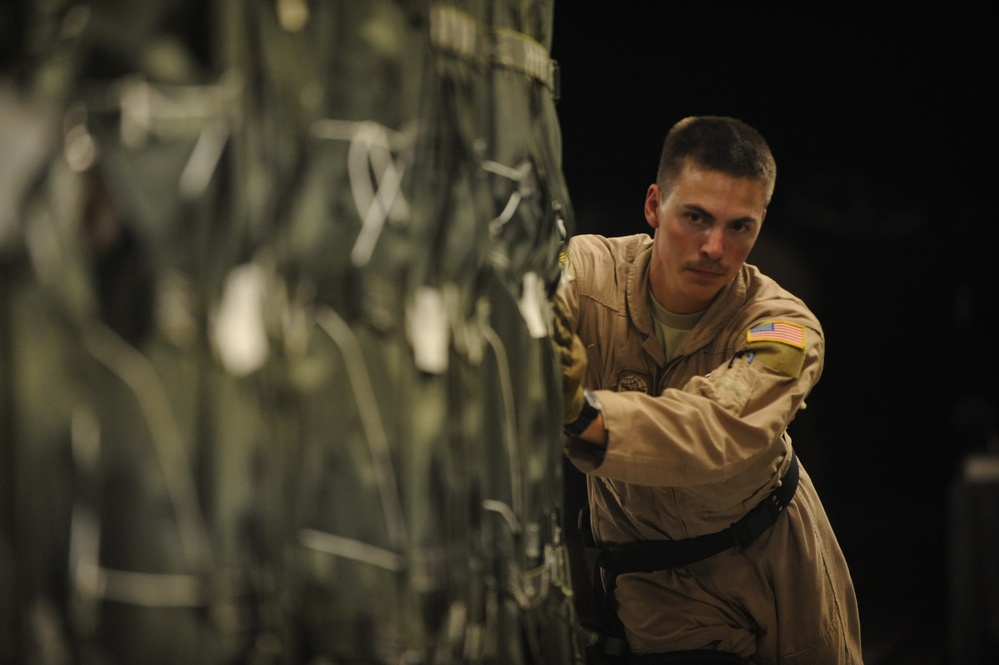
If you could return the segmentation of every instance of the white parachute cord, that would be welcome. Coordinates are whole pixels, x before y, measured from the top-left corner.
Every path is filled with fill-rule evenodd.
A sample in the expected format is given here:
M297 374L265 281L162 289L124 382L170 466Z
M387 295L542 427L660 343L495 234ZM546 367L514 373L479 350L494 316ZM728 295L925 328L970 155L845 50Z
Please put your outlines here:
M361 227L351 252L351 264L358 269L368 264L386 222L401 223L409 218L408 205L400 187L405 170L394 154L411 147L412 138L372 121L359 122L325 119L312 124L312 134L318 138L349 141L347 164L352 197L361 222ZM374 177L377 188L371 183Z
M533 193L533 188L529 176L534 168L529 161L521 162L517 167L513 168L491 160L486 160L481 165L482 169L517 182L517 188L510 196L503 210L494 218L488 222L488 228L494 236L499 234L504 226L512 218L523 199Z
M405 569L405 560L400 554L351 538L336 535L310 528L299 529L299 540L305 547L338 557L349 559L381 568L393 572L400 572Z
M392 544L400 551L406 551L408 537L397 478L392 465L389 441L378 408L378 401L367 369L364 364L363 351L353 331L337 312L329 307L324 307L316 313L316 320L319 326L340 349L350 384L353 388L355 400L371 455L377 486L381 497L384 521Z
M211 553L209 532L200 505L192 467L176 417L172 410L168 394L155 369L145 356L102 323L94 322L84 337L86 349L125 384L135 396L141 413L147 423L155 454L162 472L167 492L175 513L182 548L189 562L199 570L207 572L211 569Z
M514 517L523 514L523 504L521 475L521 462L517 445L514 395L507 354L502 339L484 318L480 315L479 325L488 344L493 348L496 358L503 405L502 412L506 426L504 440L510 468L510 477L512 500L512 509ZM510 527L516 527L515 533L519 534L520 524L514 521ZM494 504L490 509L495 510Z

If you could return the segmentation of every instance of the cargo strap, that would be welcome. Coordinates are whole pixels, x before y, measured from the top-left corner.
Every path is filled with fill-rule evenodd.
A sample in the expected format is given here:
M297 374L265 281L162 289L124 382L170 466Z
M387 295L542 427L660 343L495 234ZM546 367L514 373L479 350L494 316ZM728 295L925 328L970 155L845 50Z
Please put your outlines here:
M624 657L628 652L623 628L617 618L614 598L617 576L628 573L650 573L686 566L713 556L733 547L746 548L775 523L788 506L796 491L799 477L799 467L793 451L791 463L780 484L769 496L744 516L727 528L713 533L680 540L643 541L596 549L593 577L593 611L605 637L602 651L612 657ZM580 526L589 545L593 544L592 536L589 532L588 508L580 513Z
M431 8L430 25L431 42L437 48L477 65L487 64L518 72L535 80L549 89L556 100L560 97L558 63L551 58L547 49L531 36L506 28L490 28L479 23L473 16L453 7L437 4Z

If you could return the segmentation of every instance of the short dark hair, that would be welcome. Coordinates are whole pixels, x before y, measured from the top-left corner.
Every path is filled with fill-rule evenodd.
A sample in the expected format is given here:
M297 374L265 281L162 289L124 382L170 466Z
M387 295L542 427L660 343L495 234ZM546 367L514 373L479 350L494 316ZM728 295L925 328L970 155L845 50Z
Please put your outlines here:
M692 116L680 120L669 131L664 142L657 175L657 181L662 197L668 193L671 182L677 178L688 161L707 169L716 170L734 177L742 177L758 180L766 186L767 191L766 204L771 200L776 178L776 164L767 142L758 131L744 122L735 118L718 116Z

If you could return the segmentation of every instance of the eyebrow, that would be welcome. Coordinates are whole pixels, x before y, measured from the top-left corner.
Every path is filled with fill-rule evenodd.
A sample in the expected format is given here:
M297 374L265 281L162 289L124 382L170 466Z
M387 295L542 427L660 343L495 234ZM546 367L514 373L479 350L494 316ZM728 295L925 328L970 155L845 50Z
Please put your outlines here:
M717 217L697 204L683 204L684 210L690 212L696 212L713 221L717 221ZM759 222L758 218L750 216L738 218L729 221L728 223L750 223L755 224Z
M705 209L695 204L684 204L683 207L685 211L690 212L696 212L707 218L714 220L715 216Z

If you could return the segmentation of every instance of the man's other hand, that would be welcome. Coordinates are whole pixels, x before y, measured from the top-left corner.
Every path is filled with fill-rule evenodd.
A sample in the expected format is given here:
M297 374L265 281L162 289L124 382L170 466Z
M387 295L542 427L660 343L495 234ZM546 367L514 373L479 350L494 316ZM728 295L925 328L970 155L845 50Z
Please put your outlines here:
M587 366L586 349L579 337L573 333L571 321L562 301L557 298L553 300L553 339L560 359L563 381L564 405L563 424L574 422L579 416L583 408L583 387Z

